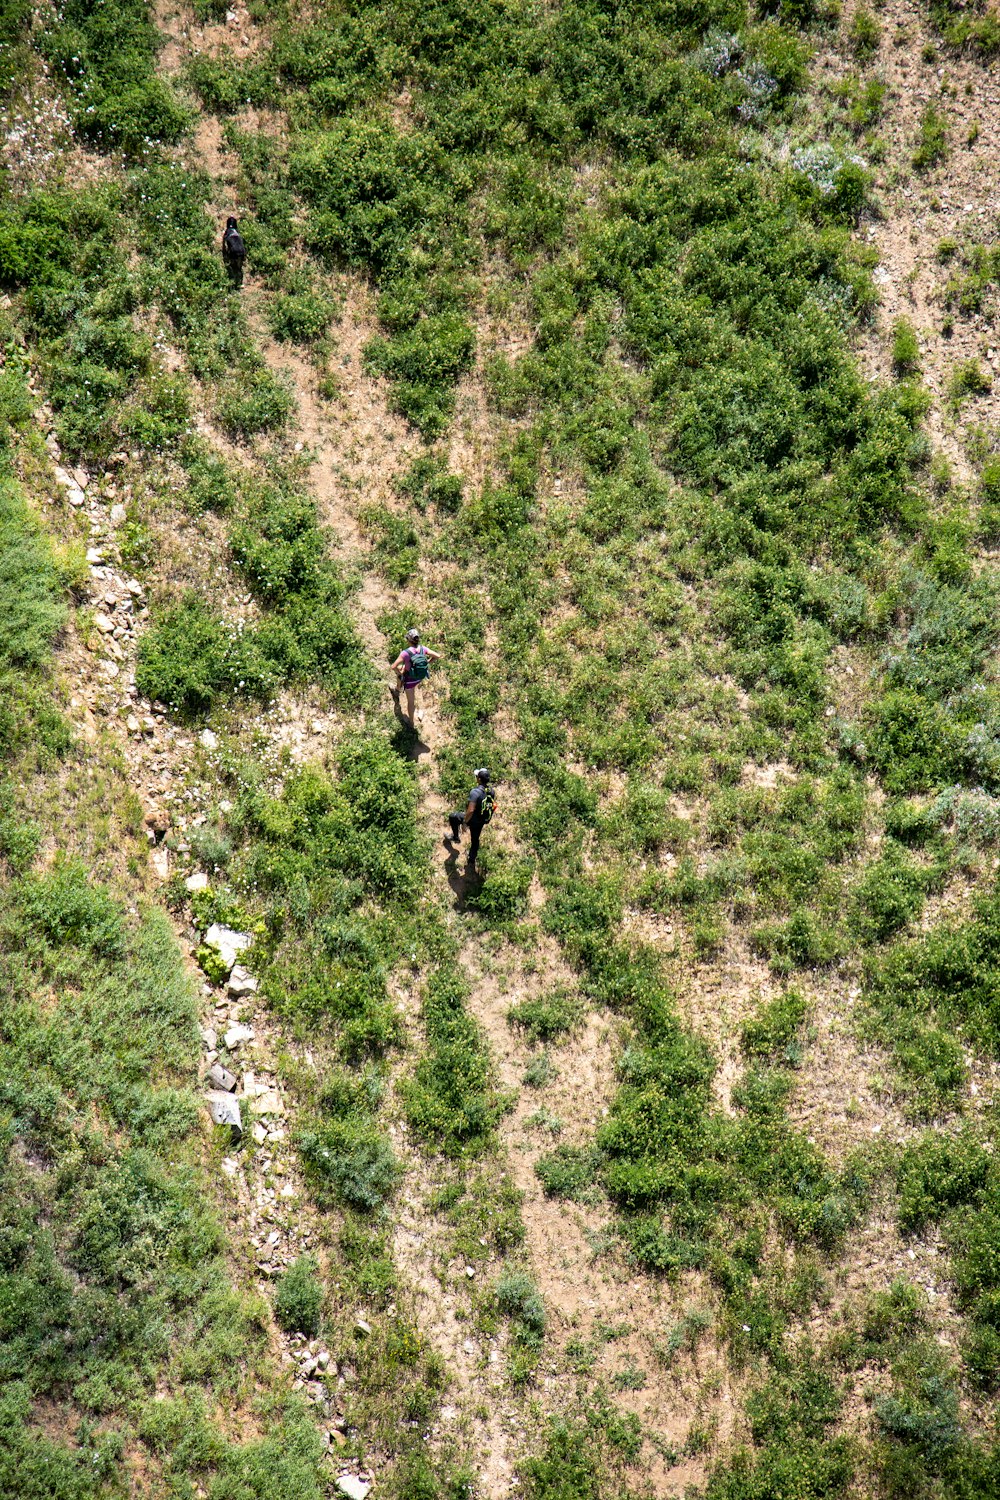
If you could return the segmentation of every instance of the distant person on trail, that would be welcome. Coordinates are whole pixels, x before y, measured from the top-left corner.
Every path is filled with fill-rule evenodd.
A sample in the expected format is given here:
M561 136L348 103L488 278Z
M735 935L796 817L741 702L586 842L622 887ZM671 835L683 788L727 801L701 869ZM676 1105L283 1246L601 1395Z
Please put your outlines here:
M470 847L467 868L474 871L483 827L491 821L495 807L495 796L490 786L491 774L486 767L475 769L476 784L470 792L465 812L453 812L447 816L451 829L450 840L456 844L460 844L462 827L468 827L470 834Z
M244 242L239 232L236 217L229 216L227 221L222 243L223 260L232 283L237 288L242 287L244 265L246 254Z
M429 649L421 643L419 631L411 628L406 635L407 645L392 664L406 697L407 717L411 728L415 727L414 709L416 688L428 679L431 663L440 660L440 654ZM423 709L416 713L416 719L423 722ZM398 688L395 694L398 701Z

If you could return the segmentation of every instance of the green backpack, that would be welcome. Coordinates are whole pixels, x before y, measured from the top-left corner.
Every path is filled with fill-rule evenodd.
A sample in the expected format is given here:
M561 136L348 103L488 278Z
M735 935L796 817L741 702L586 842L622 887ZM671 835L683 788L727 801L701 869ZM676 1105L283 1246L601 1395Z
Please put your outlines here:
M429 675L430 664L427 652L421 645L408 649L407 653L410 665L408 675L414 680L419 682L427 679Z

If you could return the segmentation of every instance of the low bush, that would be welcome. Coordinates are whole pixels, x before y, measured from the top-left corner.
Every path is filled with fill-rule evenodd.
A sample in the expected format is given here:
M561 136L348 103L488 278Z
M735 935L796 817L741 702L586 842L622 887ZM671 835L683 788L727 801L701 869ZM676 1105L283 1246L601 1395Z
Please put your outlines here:
M892 361L894 371L898 377L904 378L916 375L920 368L920 345L915 329L907 319L900 317L895 320L892 331Z
M465 1008L467 982L451 968L436 969L428 983L423 1009L428 1045L411 1078L404 1081L401 1091L411 1129L450 1156L476 1155L489 1148L496 1126L513 1101L497 1090L484 1036Z
M803 1031L809 1008L806 999L796 990L788 990L761 1006L752 1018L744 1022L740 1036L741 1048L747 1057L796 1064L801 1057Z
M402 1171L391 1144L371 1123L352 1119L337 1119L304 1131L298 1140L299 1150L319 1205L336 1204L370 1214L382 1211L398 1189Z
M897 1186L899 1194L899 1223L904 1232L919 1233L927 1223L938 1220L956 1206L979 1202L990 1173L991 1157L975 1137L967 1133L954 1137L931 1133L904 1150L897 1165Z
M295 400L288 382L265 368L243 372L233 377L223 389L218 402L217 413L222 426L235 437L247 439L256 434L279 431L287 425L295 408Z
M290 1333L301 1333L311 1338L319 1334L324 1292L318 1273L318 1264L313 1256L303 1255L298 1257L280 1277L275 1287L274 1302L275 1316L281 1328Z
M592 1190L598 1178L602 1163L601 1152L591 1147L558 1146L553 1152L543 1155L536 1161L534 1169L546 1195L550 1197L585 1201L593 1196Z
M510 1024L519 1027L532 1042L550 1043L568 1035L580 1024L583 1014L581 1003L562 990L556 989L548 994L518 1002L508 1009L507 1018Z
M921 116L918 141L912 160L914 168L919 171L926 171L944 159L947 149L947 118L932 102L927 104Z
M544 1334L547 1320L544 1304L535 1284L527 1273L507 1270L496 1283L496 1299L500 1312L512 1323L519 1339L524 1342L538 1342Z

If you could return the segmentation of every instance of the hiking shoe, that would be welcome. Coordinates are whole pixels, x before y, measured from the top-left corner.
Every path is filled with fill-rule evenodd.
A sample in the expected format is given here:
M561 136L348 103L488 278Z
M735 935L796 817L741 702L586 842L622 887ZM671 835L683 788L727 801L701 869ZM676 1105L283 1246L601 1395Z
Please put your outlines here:
M417 721L422 723L424 719L424 712L421 710L417 710L416 717Z

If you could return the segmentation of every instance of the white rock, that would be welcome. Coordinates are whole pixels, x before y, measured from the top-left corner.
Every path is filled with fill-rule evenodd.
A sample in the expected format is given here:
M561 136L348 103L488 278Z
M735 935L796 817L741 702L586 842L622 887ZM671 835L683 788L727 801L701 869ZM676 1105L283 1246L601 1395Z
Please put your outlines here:
M217 1124L228 1124L242 1134L242 1122L239 1104L234 1095L228 1092L219 1090L212 1090L205 1096L212 1119Z
M372 1331L370 1323L363 1316L357 1316L355 1322L355 1330L365 1335L370 1335Z
M78 508L83 506L85 502L85 498L83 490L75 484L71 484L66 490L67 498L72 506Z
M100 564L103 559L103 554L100 549L91 547L86 551L86 561L90 564Z
M150 864L158 879L165 881L169 878L169 852L166 847L160 846L150 849Z
M201 1028L200 1036L207 1050L211 1050L215 1049L217 1042L217 1031L211 1027Z
M207 874L203 872L197 872L189 876L185 881L185 887L187 891L194 893L207 889L209 884L209 878Z
M215 750L218 746L218 737L212 730L205 728L199 736L199 740L202 746L209 750Z
M125 522L126 516L126 507L121 503L116 503L111 508L109 518L111 526L116 528Z
M273 1089L268 1089L257 1097L254 1107L255 1113L259 1115L282 1115L284 1111L284 1106L277 1091Z
M231 971L235 965L239 954L252 945L252 939L248 934L236 932L218 924L213 924L204 935L205 945L216 950L227 971Z
M233 968L229 978L228 987L228 993L236 998L257 993L258 987L258 981L242 964L236 964Z
M233 1050L247 1042L254 1040L255 1033L252 1027L237 1023L228 1029L223 1038L224 1043L228 1050Z
M350 1500L366 1500L372 1487L370 1483L351 1475L339 1476L336 1482L337 1489Z

